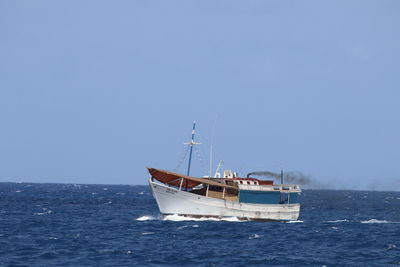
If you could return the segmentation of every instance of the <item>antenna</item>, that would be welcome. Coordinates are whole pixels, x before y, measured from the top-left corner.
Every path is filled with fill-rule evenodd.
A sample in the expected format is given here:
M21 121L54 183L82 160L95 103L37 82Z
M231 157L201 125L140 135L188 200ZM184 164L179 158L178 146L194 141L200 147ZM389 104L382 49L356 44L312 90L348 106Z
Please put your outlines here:
M190 172L191 164L192 155L193 147L195 144L200 144L202 143L198 143L194 142L195 131L196 121L193 122L193 127L192 131L191 140L189 142L183 143L189 145L190 147L189 161L188 164L187 176L189 176Z
M212 169L213 153L213 144L215 129L217 121L217 117L216 115L212 130L211 139L210 150L210 154L209 171L209 176L211 179L212 175Z
M209 170L209 178L211 178L212 166L213 149L213 144L211 142L210 149L210 155Z

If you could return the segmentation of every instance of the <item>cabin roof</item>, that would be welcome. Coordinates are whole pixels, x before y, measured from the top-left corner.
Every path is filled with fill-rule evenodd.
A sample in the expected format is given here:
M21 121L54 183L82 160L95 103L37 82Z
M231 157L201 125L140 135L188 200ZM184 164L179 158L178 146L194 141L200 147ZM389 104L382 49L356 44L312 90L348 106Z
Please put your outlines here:
M217 182L210 179L204 178L198 178L184 175L169 171L152 168L148 168L148 170L152 177L161 182L178 187L180 187L181 182L181 178L183 178L184 182L182 183L182 187L190 189L200 184L206 184L238 190L238 188L233 186L228 185Z

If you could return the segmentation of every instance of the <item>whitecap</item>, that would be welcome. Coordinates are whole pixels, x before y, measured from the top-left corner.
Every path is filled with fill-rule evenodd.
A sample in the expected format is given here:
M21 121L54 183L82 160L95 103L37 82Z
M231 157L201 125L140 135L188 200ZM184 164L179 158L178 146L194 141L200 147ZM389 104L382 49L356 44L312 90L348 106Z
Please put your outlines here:
M248 237L250 238L247 239L257 239L261 237L261 236L257 234L254 234Z
M388 246L387 250L393 249L397 247L395 244L388 244Z
M199 225L194 225L191 227L195 228L199 227Z
M176 229L179 230L189 227L185 225L186 226L181 226Z
M152 216L150 216L144 215L146 216L142 216L136 219L138 221L145 221L153 220L157 219Z
M334 230L340 229L337 227L329 227Z
M17 190L14 192L18 193L23 192L21 190Z
M285 223L302 223L305 221L300 220L297 220L293 221L288 221Z
M140 234L144 235L151 235L155 233L153 232L144 232Z
M34 215L38 215L39 216L49 214L47 212L43 212L41 213L34 213Z
M370 224L377 223L375 224L390 223L400 223L400 222L395 222L383 220L371 219L369 220L362 221L360 222L366 224Z
M144 194L144 192L140 192L137 194L142 195Z
M52 211L47 209L48 208L43 208L43 212L38 212L33 214L35 215L39 215L38 216L50 214L52 213Z
M350 221L346 219L337 219L339 220L328 221L326 222L333 223L348 222Z

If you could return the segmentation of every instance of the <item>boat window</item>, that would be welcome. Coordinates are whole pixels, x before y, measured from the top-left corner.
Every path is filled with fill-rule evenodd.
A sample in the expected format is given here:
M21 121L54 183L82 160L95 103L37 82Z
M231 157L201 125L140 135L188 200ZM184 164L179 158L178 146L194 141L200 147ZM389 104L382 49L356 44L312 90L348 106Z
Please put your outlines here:
M240 184L243 184L243 181L240 181Z
M251 182L247 181L247 184L250 185L250 183Z

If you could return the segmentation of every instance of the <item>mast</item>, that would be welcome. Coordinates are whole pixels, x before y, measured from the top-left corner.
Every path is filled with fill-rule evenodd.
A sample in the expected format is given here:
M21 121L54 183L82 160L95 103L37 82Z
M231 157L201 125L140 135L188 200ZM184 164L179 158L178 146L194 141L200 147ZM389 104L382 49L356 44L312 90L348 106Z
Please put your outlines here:
M195 144L201 144L199 143L194 142L195 131L196 121L193 122L193 127L192 132L191 139L190 141L185 143L186 144L190 146L189 160L188 163L187 175L188 177L190 173L191 163L193 147Z

